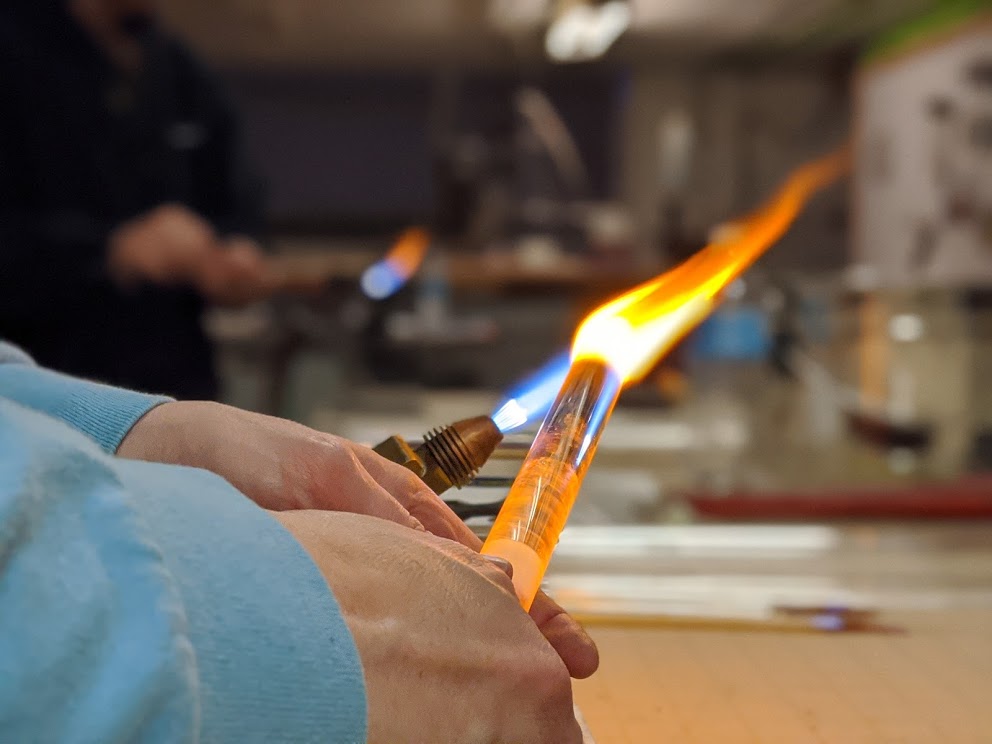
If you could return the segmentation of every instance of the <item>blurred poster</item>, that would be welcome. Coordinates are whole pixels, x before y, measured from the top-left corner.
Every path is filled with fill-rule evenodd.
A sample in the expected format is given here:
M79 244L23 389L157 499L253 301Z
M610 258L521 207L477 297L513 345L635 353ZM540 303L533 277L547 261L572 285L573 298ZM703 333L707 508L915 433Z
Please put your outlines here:
M858 83L855 134L857 161L854 179L854 261L869 268L879 285L893 287L920 286L992 286L992 19L987 15L954 32L915 39L905 48L876 56L863 67Z

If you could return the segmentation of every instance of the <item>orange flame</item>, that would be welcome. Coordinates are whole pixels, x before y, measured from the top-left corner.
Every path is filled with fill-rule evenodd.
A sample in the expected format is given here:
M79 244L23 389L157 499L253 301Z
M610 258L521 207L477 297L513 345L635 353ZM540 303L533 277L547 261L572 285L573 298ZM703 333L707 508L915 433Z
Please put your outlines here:
M675 268L599 307L586 317L577 331L572 346L572 360L592 358L609 364L627 383L635 382L644 376L664 353L708 314L719 300L719 293L746 269L783 235L811 196L840 177L849 168L850 156L846 147L831 154L803 165L791 174L775 196L760 209L735 223L712 243Z
M412 227L402 233L387 255L386 260L390 262L407 281L418 269L427 251L430 240L430 236L427 230L419 227Z
M429 248L431 237L428 231L419 227L412 227L402 233L384 258L366 270L361 279L362 288L368 296L374 299L384 299L397 291L410 280L420 267Z

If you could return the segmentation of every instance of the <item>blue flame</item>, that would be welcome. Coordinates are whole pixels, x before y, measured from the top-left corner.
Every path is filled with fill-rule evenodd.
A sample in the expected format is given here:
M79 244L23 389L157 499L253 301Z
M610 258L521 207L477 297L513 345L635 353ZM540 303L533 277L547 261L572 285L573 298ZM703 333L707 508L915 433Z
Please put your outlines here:
M513 387L496 410L492 417L498 428L504 433L519 429L544 417L553 403L567 375L570 364L570 354L566 351L557 355L537 371Z
M361 277L360 284L363 291L370 299L379 300L386 299L400 289L405 283L406 279L401 271L390 259L386 258L367 268Z

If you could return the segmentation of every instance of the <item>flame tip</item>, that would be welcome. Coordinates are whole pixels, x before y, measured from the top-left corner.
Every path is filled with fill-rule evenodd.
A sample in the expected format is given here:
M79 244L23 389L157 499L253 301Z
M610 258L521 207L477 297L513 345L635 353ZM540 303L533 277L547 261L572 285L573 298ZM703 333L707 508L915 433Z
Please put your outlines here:
M621 374L625 382L635 381L647 373L657 360L706 316L719 299L720 292L740 275L787 231L804 205L816 191L830 184L850 166L850 153L846 146L831 154L805 164L793 171L776 194L762 207L744 218L727 223L732 227L714 236L715 240L681 264L594 310L580 324L573 342L573 358L601 358Z

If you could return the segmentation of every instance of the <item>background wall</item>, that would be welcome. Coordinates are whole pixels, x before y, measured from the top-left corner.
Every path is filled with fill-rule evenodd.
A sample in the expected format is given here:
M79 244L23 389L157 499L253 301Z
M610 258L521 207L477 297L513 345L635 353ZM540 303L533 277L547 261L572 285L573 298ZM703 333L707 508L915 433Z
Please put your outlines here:
M638 225L651 237L660 229L659 202L663 190L658 179L663 160L658 154L659 125L667 116L680 111L692 122L694 140L687 183L681 195L687 234L701 240L710 228L729 218L742 215L760 203L796 165L843 143L850 128L850 96L842 72L850 62L836 63L802 63L789 67L720 65L711 67L673 66L662 69L636 69L633 74L622 136L622 181L620 196L631 208ZM763 263L781 269L838 270L847 258L838 246L843 245L846 228L846 187L840 186L816 198L776 250Z

